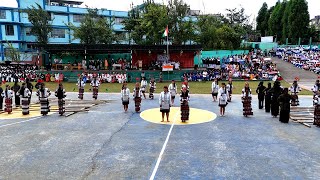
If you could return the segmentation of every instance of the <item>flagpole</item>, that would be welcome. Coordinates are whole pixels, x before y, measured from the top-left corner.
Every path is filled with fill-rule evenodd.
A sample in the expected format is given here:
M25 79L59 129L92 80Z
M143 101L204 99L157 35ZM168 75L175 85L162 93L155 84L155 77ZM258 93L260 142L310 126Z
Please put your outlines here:
M168 60L170 60L169 49L169 33L167 33L167 54ZM167 25L167 29L168 31L168 27Z

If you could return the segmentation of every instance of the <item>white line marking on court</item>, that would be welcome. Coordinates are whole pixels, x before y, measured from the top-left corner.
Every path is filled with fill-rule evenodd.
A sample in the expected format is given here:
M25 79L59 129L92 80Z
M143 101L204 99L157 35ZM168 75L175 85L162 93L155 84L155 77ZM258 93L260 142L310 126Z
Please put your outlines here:
M162 148L158 158L155 166L151 176L149 180L154 180L156 174L162 158L163 154L165 150L170 137L171 133L176 121L178 116L180 112L178 111L175 115L175 117L173 122L171 126L165 141Z
M1 128L9 126L23 123L32 121L36 120L40 118L42 118L42 116L41 116L27 120L13 123L2 125L0 127Z

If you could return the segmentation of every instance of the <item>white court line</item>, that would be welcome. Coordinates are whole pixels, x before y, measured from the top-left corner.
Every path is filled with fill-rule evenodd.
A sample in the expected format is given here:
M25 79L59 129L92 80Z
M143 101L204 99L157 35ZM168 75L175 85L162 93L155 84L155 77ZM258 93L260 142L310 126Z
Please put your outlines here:
M162 158L163 154L165 150L170 137L171 133L176 121L178 116L180 112L178 111L175 115L175 117L170 129L167 136L162 148L158 158L156 164L152 173L152 175L151 175L149 180L154 180L156 174Z
M0 127L1 128L9 126L23 123L32 121L36 120L40 118L42 118L42 116L41 116L31 119L23 121L13 123L2 125Z

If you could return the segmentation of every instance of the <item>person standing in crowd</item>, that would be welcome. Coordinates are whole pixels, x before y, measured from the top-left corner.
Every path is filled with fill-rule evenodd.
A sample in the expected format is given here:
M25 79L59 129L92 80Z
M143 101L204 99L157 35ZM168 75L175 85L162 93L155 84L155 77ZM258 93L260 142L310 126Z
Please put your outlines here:
M261 81L258 86L256 90L256 92L258 95L259 109L263 109L264 104L265 92L266 87L264 86L262 81Z
M63 87L62 83L60 83L58 89L56 89L55 94L55 95L58 99L58 103L59 113L61 117L65 112L65 102L64 98L66 97L65 89Z
M252 98L252 92L249 86L249 83L247 82L246 81L245 86L242 90L242 95L243 111L243 115L246 117L250 116L248 115L253 115L251 104Z
M220 116L224 116L225 112L225 107L226 107L228 103L227 100L229 96L228 93L225 83L222 83L220 88L218 92L219 103L220 109Z
M189 114L190 110L189 105L190 96L189 92L185 86L181 91L180 98L181 106L180 111L181 109L181 121L184 122L188 121L189 119Z
M81 100L83 100L84 92L85 83L83 79L83 76L81 75L80 74L77 85L79 90L78 98Z
M269 92L270 92L272 97L271 100L271 114L273 117L277 117L279 114L279 104L278 99L280 95L281 95L283 91L281 87L281 85L279 81L275 81L274 84L274 85Z
M2 81L0 81L0 111L4 110L3 109L3 97L1 95L3 92L3 88L1 87L2 85ZM0 78L0 80L1 80L1 79Z
M320 94L320 84L319 80L316 80L315 84L312 89L312 90L314 94L313 95L313 102L319 101L318 100L319 97L318 97ZM316 105L315 103L314 105Z
M14 92L15 102L15 106L18 107L20 106L20 95L19 97L18 93L20 89L20 85L18 83L18 79L15 79L15 82L12 88L12 89Z
M91 84L93 93L93 99L97 100L99 87L100 86L100 82L97 78L97 76L98 75L94 74L93 79L90 84Z
M229 79L228 84L226 87L228 92L228 97L227 101L230 102L231 102L233 89L232 79Z
M176 97L177 89L176 84L174 80L172 80L172 82L169 86L169 91L171 94L171 104L174 105L175 95Z
M146 94L145 96L146 89L148 84L145 78L146 77L142 77L141 84L141 91L144 97L145 100L146 98Z
M270 92L271 88L271 85L273 84L269 83L268 84L268 85L266 89L264 90L265 98L265 112L270 113L271 99L272 96Z
M31 94L29 98L29 106L31 102L32 91L34 87L30 81L30 80L28 77L26 80L26 86L29 90Z
M133 95L135 103L135 110L136 112L140 112L142 97L141 99L142 95L142 89L140 89L140 84L137 82L133 91Z
M188 81L186 78L182 84L182 86L181 91L185 86L189 92L190 91L190 87L189 86Z
M23 83L19 91L19 94L21 98L22 110L22 114L24 115L28 115L29 113L29 105L30 107L29 99L32 94L31 93L29 89L27 88L26 83Z
M130 91L128 87L127 89L127 83L124 83L122 87L121 94L121 98L125 113L126 111L127 113L129 102L130 96L129 98L130 94Z
M156 83L154 79L152 78L150 82L149 97L150 99L154 99L154 94L156 87Z
M5 110L3 111L8 112L9 115L12 111L12 103L13 93L11 89L10 91L10 87L11 86L7 85L6 86L5 92L4 90L0 95L2 96L0 97L5 99Z
M40 99L40 104L41 114L43 115L47 115L50 111L49 101L48 98L51 94L50 90L47 88L46 88L44 83L43 82L40 86L40 87L37 92L37 95Z
M171 104L171 95L169 91L168 92L168 87L166 86L164 86L163 92L160 93L159 102L160 107L160 111L162 114L162 121L160 122L164 122L164 117L166 114L167 120L167 122L171 122L169 120L169 116Z
M290 114L290 100L292 100L292 96L288 94L288 88L284 88L283 93L284 94L281 94L278 98L278 102L280 106L280 114L279 121L283 123L287 123L289 122Z
M217 97L219 89L218 79L217 81L216 77L212 83L211 89L212 91L211 90L213 99L214 102L217 101Z
M298 93L302 90L299 86L296 80L295 80L292 85L289 89L289 90L291 93L292 98L291 105L292 106L298 106L299 104Z

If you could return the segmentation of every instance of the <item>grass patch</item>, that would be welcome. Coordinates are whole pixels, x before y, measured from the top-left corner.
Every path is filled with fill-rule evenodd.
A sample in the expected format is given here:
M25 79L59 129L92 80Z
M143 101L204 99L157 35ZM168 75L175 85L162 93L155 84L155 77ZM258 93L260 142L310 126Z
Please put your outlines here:
M210 94L211 92L211 82L207 81L209 82L189 82L190 90L191 94ZM113 93L120 93L122 85L123 84L115 83L105 83L100 86L99 92ZM240 94L244 86L245 81L234 81L233 83L234 87L234 91L233 89L234 94ZM76 83L66 82L63 85L67 92L78 92L78 87L77 89ZM163 89L164 86L168 86L171 82L166 82L164 83L157 83L157 86L156 93L160 93ZM255 91L260 81L249 81L250 88L252 89L253 94L257 94L256 93ZM49 83L45 83L48 88L52 91L55 91L59 84L50 82ZM300 94L301 95L310 95L314 94L312 92L307 90L303 90ZM290 87L291 84L288 83L284 81L281 81L281 85L284 87ZM85 85L85 92L90 92L91 87L89 83ZM131 92L132 92L134 87L134 83L128 83L128 87L129 87ZM180 89L182 84L181 82L177 82L178 90ZM269 81L265 81L264 84L266 87ZM225 81L220 81L219 84L223 82L228 83ZM8 83L12 86L14 84L12 83ZM4 85L1 86L4 88Z

